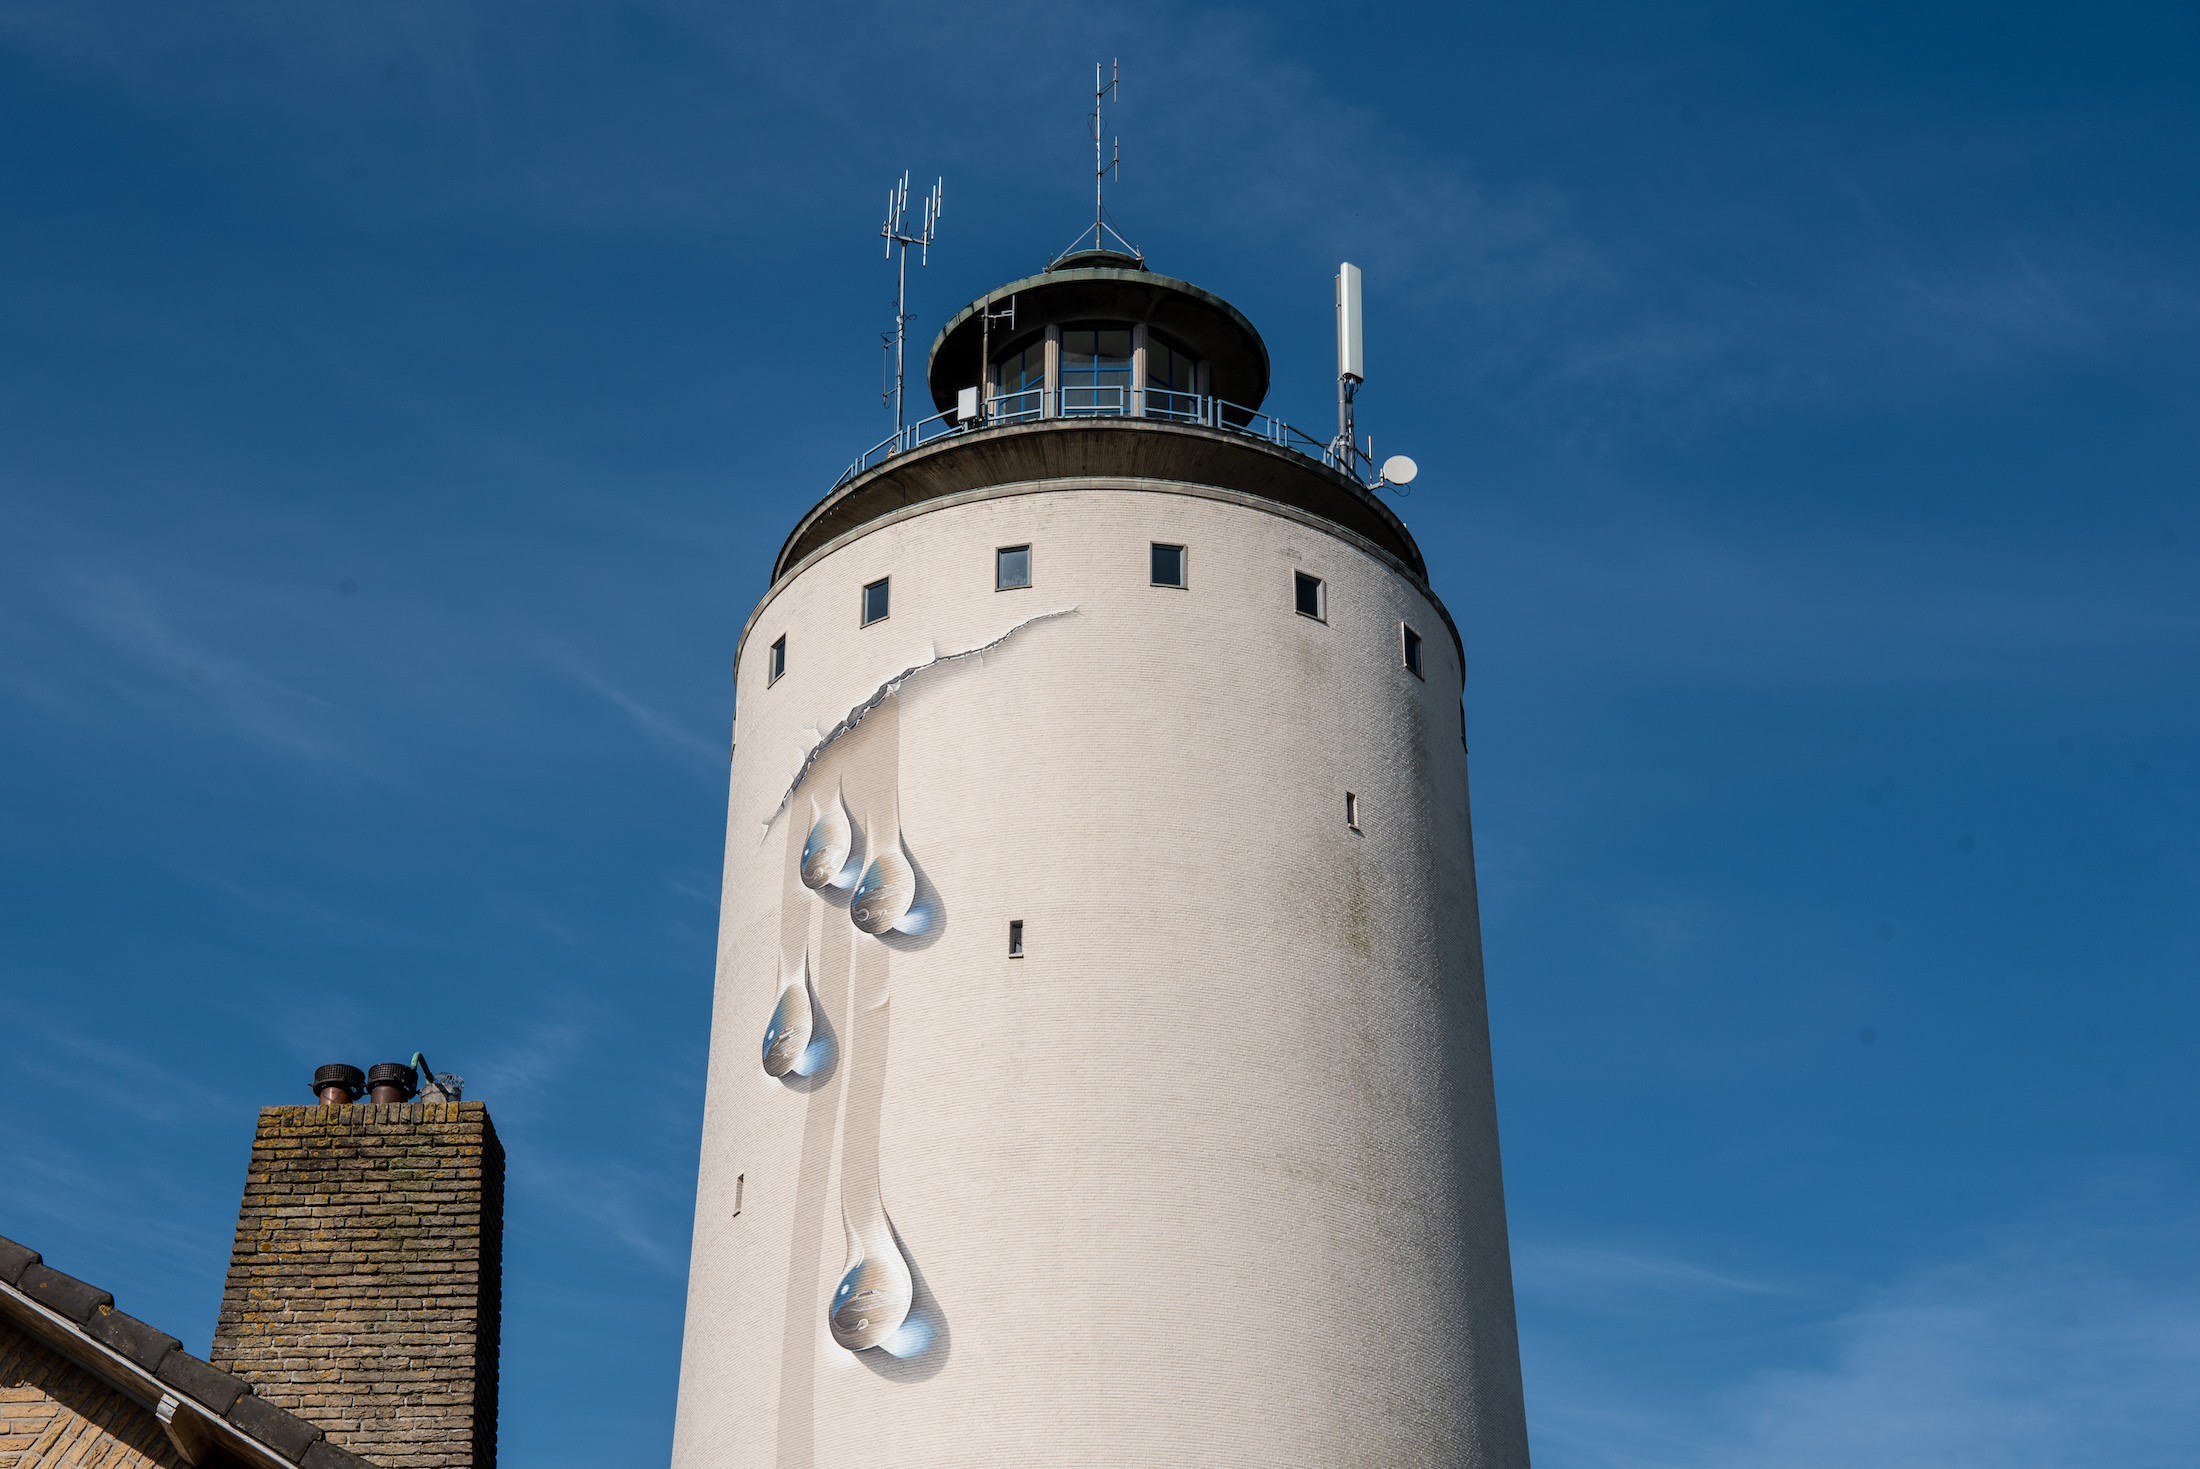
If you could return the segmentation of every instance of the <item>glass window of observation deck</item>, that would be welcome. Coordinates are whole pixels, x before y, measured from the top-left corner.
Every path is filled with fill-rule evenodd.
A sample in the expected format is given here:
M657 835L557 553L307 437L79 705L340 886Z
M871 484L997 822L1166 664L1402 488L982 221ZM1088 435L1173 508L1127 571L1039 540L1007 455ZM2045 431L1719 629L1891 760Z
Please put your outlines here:
M1121 413L1129 411L1132 334L1128 328L1066 328L1061 335L1062 413L1067 414Z
M1004 396L1044 388L1045 344L1043 340L998 359L998 392Z
M1149 333L1147 349L1146 384L1151 389L1190 394L1196 390L1195 376L1196 362L1190 355L1175 347L1157 333Z

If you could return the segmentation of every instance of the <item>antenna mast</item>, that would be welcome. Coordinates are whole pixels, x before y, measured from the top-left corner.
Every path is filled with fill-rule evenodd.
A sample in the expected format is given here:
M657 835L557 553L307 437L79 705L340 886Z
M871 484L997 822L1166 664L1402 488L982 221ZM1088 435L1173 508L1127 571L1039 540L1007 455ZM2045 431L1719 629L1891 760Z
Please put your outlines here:
M907 170L898 185L890 187L885 220L880 233L886 241L887 256L892 259L896 244L900 246L894 331L881 337L891 369L891 384L882 395L893 404L897 435L904 427L904 380L907 323L913 318L906 310L906 253L911 244L920 248L920 265L928 264L928 249L936 234L936 227L942 211L942 180L922 201L922 223L920 232L911 235L903 228L908 201L909 177Z
M1091 116L1095 158L1095 248L1103 248L1102 233L1105 219L1103 185L1109 172L1114 170L1119 181L1119 136L1115 141L1113 160L1104 158L1102 151L1102 138L1104 130L1103 102L1119 95L1119 58L1107 83L1103 86L1099 62L1095 63L1095 108Z
M1118 137L1110 145L1106 134L1103 104L1119 98L1120 67L1117 59L1104 76L1101 62L1095 62L1094 110L1088 116L1094 149L1095 223L1090 233L1095 251L1108 249L1107 239L1111 234L1124 251L1143 263L1143 253L1108 225L1104 202L1104 184L1112 172L1120 180L1120 145ZM1086 235L1082 232L1057 259L1079 252Z

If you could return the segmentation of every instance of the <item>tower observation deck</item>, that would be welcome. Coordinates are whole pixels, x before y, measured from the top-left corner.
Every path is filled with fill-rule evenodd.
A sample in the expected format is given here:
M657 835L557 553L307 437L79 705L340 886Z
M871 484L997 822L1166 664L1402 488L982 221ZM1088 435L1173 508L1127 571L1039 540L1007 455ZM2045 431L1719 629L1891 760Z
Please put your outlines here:
M938 412L860 456L790 533L742 637L706 1110L674 1468L1342 1469L1348 1465L1524 1469L1528 1463L1484 994L1462 715L1464 651L1414 541L1349 443L1316 441L1264 413L1272 363L1256 328L1221 298L1112 250L1086 250L969 303L933 341L925 381Z

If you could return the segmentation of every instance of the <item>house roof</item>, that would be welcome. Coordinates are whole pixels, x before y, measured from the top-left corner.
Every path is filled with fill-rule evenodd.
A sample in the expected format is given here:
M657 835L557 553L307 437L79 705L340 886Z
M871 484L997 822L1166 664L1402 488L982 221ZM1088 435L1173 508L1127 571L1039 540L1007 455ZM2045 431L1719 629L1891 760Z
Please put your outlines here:
M46 1266L38 1252L0 1236L0 1317L155 1414L184 1459L196 1466L225 1459L256 1469L375 1469L371 1462L327 1440L320 1428L256 1396L250 1383L184 1352L176 1338L115 1309L111 1293Z

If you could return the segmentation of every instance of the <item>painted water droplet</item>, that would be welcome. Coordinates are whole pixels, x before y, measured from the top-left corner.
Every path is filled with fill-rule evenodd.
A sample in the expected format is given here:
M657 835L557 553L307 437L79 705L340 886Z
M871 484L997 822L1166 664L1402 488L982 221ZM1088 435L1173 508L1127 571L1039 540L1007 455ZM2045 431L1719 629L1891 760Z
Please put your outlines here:
M835 885L848 864L853 847L854 827L841 795L837 792L822 810L812 801L814 820L801 856L800 877L806 887L816 890Z
M810 1044L813 1028L813 1014L808 985L808 957L806 952L802 967L791 980L784 982L764 1036L762 1064L767 1076L780 1077L794 1069Z
M851 1352L883 1345L906 1321L914 1296L912 1272L897 1243L876 1193L871 1194L861 1221L844 1217L853 1258L838 1287L828 1310L828 1323L835 1342Z
M851 900L850 915L855 927L868 934L884 934L907 917L916 896L916 876L914 867L903 849L897 832L894 843L878 854L864 872Z

